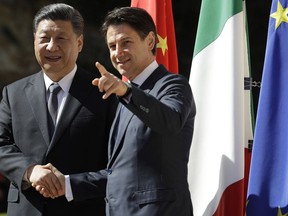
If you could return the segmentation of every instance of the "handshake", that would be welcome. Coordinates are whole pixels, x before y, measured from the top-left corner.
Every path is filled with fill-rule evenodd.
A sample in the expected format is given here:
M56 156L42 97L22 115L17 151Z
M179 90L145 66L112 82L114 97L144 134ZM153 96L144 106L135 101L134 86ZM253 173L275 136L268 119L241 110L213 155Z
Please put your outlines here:
M27 176L28 180L35 189L46 198L56 198L60 196L65 195L65 176L55 167L50 163L49 163L45 165L35 165L28 168L27 172Z

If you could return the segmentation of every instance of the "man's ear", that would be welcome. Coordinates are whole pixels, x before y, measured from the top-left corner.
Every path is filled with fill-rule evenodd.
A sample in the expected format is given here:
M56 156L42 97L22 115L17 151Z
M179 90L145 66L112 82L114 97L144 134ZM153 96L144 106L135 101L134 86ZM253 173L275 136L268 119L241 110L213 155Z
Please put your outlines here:
M146 38L148 43L148 45L152 51L154 47L156 42L156 35L151 31L147 36Z
M78 39L78 52L80 53L82 51L83 45L83 39L84 41L83 37L84 37L82 33L78 38L77 41Z

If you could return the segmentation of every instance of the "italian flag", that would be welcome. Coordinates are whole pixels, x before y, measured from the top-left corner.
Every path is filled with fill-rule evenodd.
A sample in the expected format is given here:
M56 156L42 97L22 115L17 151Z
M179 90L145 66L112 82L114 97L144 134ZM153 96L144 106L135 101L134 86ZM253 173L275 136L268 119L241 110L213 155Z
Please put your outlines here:
M253 129L252 124L254 119L252 110L251 89L252 82L250 77L245 6L245 2L241 0L202 0L197 33L189 81L191 85L195 99L197 109L194 133L190 154L189 169L189 183L195 216L209 216L213 215L220 216L244 216L245 204L247 189L247 184L250 162L250 153L247 145L253 141Z
M156 59L159 64L163 64L170 72L178 74L178 63L176 43L173 14L171 0L131 0L131 7L137 7L145 9L152 17L156 26L157 36L157 45Z

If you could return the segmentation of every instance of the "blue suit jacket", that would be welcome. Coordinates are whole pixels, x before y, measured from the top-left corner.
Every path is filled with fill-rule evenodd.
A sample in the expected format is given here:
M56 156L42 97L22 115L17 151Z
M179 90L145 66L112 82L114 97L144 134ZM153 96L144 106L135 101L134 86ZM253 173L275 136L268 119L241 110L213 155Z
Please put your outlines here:
M115 146L111 145L112 134L115 126L115 120L110 133L109 158L107 169L94 173L88 173L71 175L71 179L72 189L75 200L79 200L92 197L99 193L99 187L106 177L107 181L106 196L106 214L112 216L176 216L188 216L193 215L192 205L187 180L187 167L190 149L193 133L194 119L196 110L192 93L188 80L180 75L174 75L169 73L161 64L139 88L132 86L132 96L131 101L127 104L120 99L129 111L126 115L124 121L120 126L119 134L121 138L119 142Z

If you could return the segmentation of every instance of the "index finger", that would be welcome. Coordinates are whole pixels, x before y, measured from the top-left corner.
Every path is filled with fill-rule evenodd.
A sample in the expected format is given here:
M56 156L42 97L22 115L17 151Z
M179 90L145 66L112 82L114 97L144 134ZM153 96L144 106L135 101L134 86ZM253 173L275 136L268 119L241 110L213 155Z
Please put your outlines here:
M103 65L98 62L96 62L95 65L99 71L102 77L103 76L104 76L109 73Z

